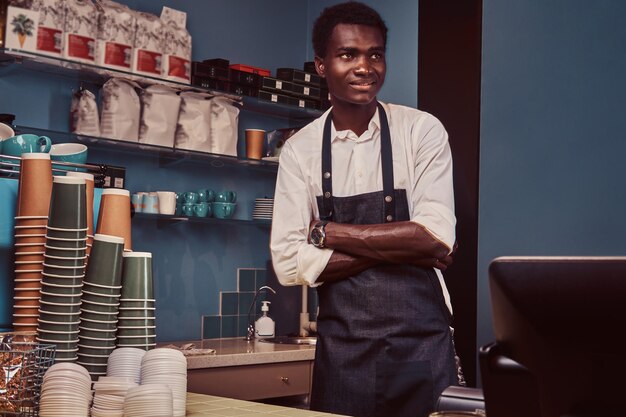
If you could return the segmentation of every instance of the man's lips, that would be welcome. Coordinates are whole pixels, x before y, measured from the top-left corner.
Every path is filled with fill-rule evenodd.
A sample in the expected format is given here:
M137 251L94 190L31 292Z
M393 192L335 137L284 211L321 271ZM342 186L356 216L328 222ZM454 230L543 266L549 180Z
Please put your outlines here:
M368 91L373 88L376 84L376 81L372 80L357 80L359 81L355 81L348 83L351 87L360 91Z

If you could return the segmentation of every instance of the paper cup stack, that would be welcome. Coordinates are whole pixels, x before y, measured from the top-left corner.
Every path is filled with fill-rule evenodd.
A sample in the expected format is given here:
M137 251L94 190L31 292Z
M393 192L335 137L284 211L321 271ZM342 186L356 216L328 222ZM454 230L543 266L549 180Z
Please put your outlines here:
M39 316L37 332L39 342L56 344L56 361L76 361L79 318L82 281L85 274L86 230L86 188L84 179L60 176L54 176L45 239L45 247Z
M119 310L117 333L117 347L132 347L149 350L156 346L155 304L152 273L152 254L148 252L124 252L123 257L122 289Z
M117 348L109 356L107 364L107 376L126 378L132 379L135 383L139 384L141 381L141 363L146 351L142 349L134 348Z
M94 382L100 375L106 375L107 361L109 356L115 347L118 309L121 292L122 257L125 239L115 236L96 234L94 238L94 243L83 284L81 302L78 350L78 363L84 366L90 373Z
M90 254L91 248L93 244L94 234L94 212L93 208L94 196L94 175L90 173L69 171L65 176L72 177L77 177L84 178L86 182L86 192L87 226L87 256L91 255Z
M15 268L13 324L16 331L36 331L37 323L44 255L44 248L49 206L52 189L52 173L49 153L24 153L20 165L19 188L15 221Z
M89 414L89 409L92 398L91 387L91 380L86 370L79 365L71 363L56 363L50 367L44 375L42 384L39 411L39 417L87 417Z
M94 392L93 404L91 410L91 417L123 417L124 405L125 397L129 389L139 386L132 379L116 377L102 376L93 384Z
M187 371L187 362L185 356L178 350L166 348L159 348L150 351L145 354L142 361L141 370L141 381L142 385L151 384L164 384L170 387L172 392L173 406L173 417L184 417L186 412Z
M131 204L130 193L128 190L111 188L113 189L104 189L102 193L98 217L96 233L116 236L124 238L125 248L126 251L132 251L131 236Z

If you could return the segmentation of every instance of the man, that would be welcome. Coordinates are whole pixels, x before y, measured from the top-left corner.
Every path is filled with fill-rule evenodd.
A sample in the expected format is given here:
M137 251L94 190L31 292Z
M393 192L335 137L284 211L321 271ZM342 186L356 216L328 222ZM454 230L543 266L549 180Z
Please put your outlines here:
M386 66L385 56L387 29L379 14L357 1L327 7L314 23L313 36L316 71L327 80L332 108L289 139L281 152L275 196L271 248L274 268L282 285L308 284L317 287L319 299L318 334L311 401L311 409L361 417L427 416L443 389L458 383L450 328L451 312L449 297L441 273L451 262L455 241L451 154L445 130L439 121L429 114L403 106L379 103L376 97L385 80Z

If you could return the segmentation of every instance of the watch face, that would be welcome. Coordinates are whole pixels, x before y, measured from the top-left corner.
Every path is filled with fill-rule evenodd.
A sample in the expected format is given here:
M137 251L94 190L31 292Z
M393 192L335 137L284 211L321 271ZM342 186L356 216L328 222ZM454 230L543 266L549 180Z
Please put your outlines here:
M311 241L315 246L319 246L321 243L323 236L322 232L317 228L314 228L311 232Z

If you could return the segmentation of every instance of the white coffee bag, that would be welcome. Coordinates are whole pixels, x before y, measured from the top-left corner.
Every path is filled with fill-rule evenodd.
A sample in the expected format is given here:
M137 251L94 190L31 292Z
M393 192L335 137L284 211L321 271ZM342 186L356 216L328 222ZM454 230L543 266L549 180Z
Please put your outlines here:
M101 135L104 137L137 142L139 135L139 130L141 107L138 93L141 89L139 85L131 81L118 78L112 78L103 85L101 93L102 101L102 109L100 119L100 125Z
M17 49L36 52L37 47L39 11L34 9L33 0L11 0L7 8L6 23L6 33L4 41L4 47L12 49Z
M97 31L98 11L94 3L90 0L65 0L66 9L65 18L65 27L63 51L63 57L72 60L91 64L95 63L95 54Z
M239 109L235 104L236 100L223 96L215 96L211 101L211 143L210 152L213 153L233 156L237 156L238 119Z
M109 0L97 0L96 5L99 11L98 24L98 31L96 47L96 64L100 66L128 71L132 70L133 47L136 28L136 14L128 7L119 3Z
M163 72L166 79L189 84L191 75L192 38L186 28L186 13L164 6L161 15L161 19L164 24L164 39Z
M136 20L136 29L134 43L134 55L132 65L133 72L154 77L162 78L163 72L163 22L155 15L144 12L135 12Z
M139 134L139 142L144 143L170 147L174 147L174 141L181 102L181 98L174 89L161 85L153 85L142 90L140 97L142 106L141 119Z
M206 152L211 152L211 121L212 115L211 110L212 104L211 95L207 93L187 92L180 93L181 100L181 104L175 136L175 148Z
M48 55L61 57L63 49L63 38L66 12L63 0L34 0L33 5L34 9L39 11L39 17L37 33L37 52Z
M78 134L93 136L97 137L100 136L100 128L98 108L95 95L91 91L84 89L80 89L73 94L72 97L70 115L70 124L71 132Z

